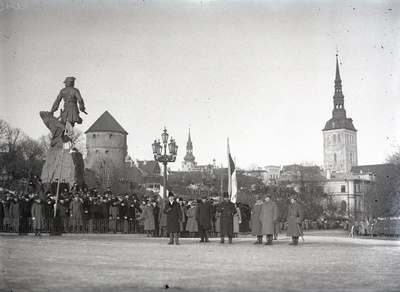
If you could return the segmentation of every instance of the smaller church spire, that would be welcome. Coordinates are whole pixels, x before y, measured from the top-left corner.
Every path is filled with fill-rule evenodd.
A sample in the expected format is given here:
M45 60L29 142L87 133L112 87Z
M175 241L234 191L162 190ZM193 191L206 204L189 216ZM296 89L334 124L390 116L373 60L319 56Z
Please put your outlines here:
M195 157L193 155L193 145L191 139L190 129L189 127L188 141L186 147L186 154L184 158L184 159L186 162L190 162L194 163Z
M191 143L191 137L190 133L190 129L189 127L188 141L188 143Z

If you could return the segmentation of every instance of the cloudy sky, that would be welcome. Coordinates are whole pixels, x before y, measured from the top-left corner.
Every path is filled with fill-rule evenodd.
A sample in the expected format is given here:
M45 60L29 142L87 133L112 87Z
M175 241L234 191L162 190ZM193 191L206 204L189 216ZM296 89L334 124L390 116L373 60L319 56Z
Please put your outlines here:
M48 132L38 113L50 109L67 76L76 76L76 85L85 100L88 114L79 129L86 131L104 111L108 110L128 133L128 153L134 159L152 159L151 143L159 137L165 125L180 147L177 162L169 166L178 169L185 153L189 127L198 164L208 164L215 158L217 163L226 165L226 141L229 136L231 152L240 168L308 162L323 165L322 128L332 116L336 55L338 51L347 116L352 118L358 133L359 164L379 164L398 148L400 128L400 33L400 1L297 1L47 1L31 1L9 0L0 2L0 81L0 117L35 139Z

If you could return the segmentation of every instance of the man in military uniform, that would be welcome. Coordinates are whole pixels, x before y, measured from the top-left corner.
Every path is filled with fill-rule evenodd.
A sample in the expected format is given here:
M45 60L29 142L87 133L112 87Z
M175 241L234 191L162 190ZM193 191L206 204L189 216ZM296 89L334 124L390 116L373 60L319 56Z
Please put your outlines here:
M273 239L273 235L275 232L275 224L278 218L278 209L276 203L271 201L271 195L267 194L265 198L265 202L262 206L261 210L260 219L262 227L262 234L267 236L266 237L266 241L265 245L272 245Z
M261 216L261 211L263 204L262 200L258 195L256 198L256 202L252 209L251 218L251 235L256 236L257 236L257 241L253 243L256 244L262 244L262 236L263 238L262 229L262 224L260 214Z
M218 212L220 212L220 233L221 239L220 243L224 245L224 239L226 234L228 237L230 245L232 242L232 238L234 234L233 225L233 217L236 213L237 211L235 206L230 200L229 195L228 193L224 193L224 201L219 204L218 208Z
M292 242L288 245L294 245L294 246L298 245L298 240L299 236L302 236L302 233L301 224L303 220L303 213L301 205L297 203L297 197L292 196L291 200L291 204L289 207L287 215L287 221L288 225L287 232L287 236L291 236L292 238Z

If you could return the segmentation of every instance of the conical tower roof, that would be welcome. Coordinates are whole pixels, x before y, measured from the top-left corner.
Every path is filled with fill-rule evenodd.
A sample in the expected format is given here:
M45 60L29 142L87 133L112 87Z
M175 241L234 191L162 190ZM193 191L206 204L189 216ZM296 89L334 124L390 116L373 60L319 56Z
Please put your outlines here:
M122 133L126 135L128 134L122 127L108 111L105 111L95 122L85 133L96 132L117 132Z

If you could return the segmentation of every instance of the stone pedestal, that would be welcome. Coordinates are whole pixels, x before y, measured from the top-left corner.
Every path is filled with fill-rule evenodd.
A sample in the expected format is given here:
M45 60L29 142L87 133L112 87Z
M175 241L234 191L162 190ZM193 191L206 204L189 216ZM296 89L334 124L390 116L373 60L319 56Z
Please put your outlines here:
M78 185L82 185L84 181L83 171L84 169L84 164L83 159L81 153L77 152L70 153L69 150L64 149L61 147L51 147L48 151L46 155L46 160L42 170L41 178L44 183L48 183L53 182L57 179L63 180L71 185L76 182Z

